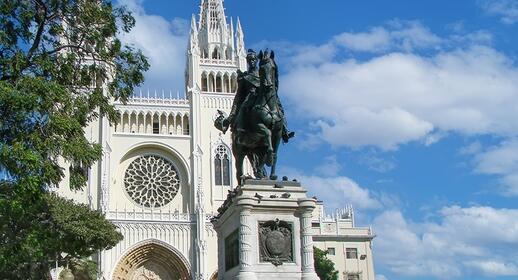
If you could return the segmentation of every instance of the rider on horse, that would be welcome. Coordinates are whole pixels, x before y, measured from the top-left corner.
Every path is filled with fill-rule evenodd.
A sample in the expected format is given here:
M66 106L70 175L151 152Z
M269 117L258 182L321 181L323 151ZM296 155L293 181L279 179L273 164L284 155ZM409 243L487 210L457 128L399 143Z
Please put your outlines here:
M286 143L295 134L287 130L284 112L277 94L278 86L278 70L274 60L274 53L269 51L261 52L258 57L253 50L248 50L247 58L248 69L244 72L238 71L238 87L229 116L225 118L224 113L218 110L219 116L215 121L215 127L225 133L230 127L232 134L232 151L236 160L236 172L238 183L242 184L243 166L243 161L246 156L252 165L255 177L259 179L268 177L264 165L271 166L270 179L276 180L277 176L275 173L278 147L281 140ZM257 66L258 58L260 61L259 70Z
M259 70L257 68L257 56L254 50L249 49L247 55L248 70L244 72L238 71L238 86L230 114L223 122L223 133L230 127L232 132L236 129L236 123L243 120L243 115L250 109L251 101L246 99L256 94L262 82L264 86L268 87L271 86L275 86L270 90L275 90L276 95L278 88L278 78L277 71L272 71L276 76L266 75L260 76ZM290 138L294 137L295 133L288 130L283 108L279 98L275 98L276 104L279 109L279 114L283 123L282 138L284 143L288 143ZM274 66L277 67L277 66L274 62Z
M242 110L242 106L247 98L251 95L255 94L258 89L260 85L259 72L257 68L257 58L256 54L253 50L249 49L246 59L247 60L248 68L246 72L242 72L238 69L238 85L236 94L233 103L231 111L229 115L223 122L224 130L225 133L229 126L229 124L233 133L236 128L236 124L238 121L238 115L241 120L241 117L239 115Z

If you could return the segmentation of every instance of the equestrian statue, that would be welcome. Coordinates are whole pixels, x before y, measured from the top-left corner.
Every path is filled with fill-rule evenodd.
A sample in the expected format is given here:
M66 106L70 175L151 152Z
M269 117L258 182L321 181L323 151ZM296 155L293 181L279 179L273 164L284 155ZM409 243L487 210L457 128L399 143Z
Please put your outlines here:
M274 51L261 51L258 55L250 48L247 53L248 70L244 72L238 71L238 85L231 111L227 118L223 112L218 110L219 115L214 122L215 127L225 133L230 127L232 142L232 151L234 155L238 184L242 185L243 175L243 164L245 157L250 161L256 179L268 178L265 166L271 167L269 179L277 180L276 170L277 154L281 139L286 144L295 134L288 130L283 108L277 94L279 85L278 78L278 70L275 60ZM259 68L256 66L259 59Z

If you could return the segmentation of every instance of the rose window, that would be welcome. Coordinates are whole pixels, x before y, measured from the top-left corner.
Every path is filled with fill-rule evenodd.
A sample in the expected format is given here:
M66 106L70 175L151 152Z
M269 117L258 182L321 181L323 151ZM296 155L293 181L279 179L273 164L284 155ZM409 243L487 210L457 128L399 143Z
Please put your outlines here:
M145 155L137 158L130 164L125 173L124 182L126 191L131 198L137 203L145 207L160 207L169 203L176 195L180 186L180 182L177 169L170 161L162 157L155 155Z

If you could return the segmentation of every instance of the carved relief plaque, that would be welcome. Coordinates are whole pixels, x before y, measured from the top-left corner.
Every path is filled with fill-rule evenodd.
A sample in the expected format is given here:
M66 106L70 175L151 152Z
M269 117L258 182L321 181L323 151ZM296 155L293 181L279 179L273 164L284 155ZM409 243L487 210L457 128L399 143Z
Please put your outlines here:
M292 224L278 219L270 221L259 222L259 238L260 262L270 262L276 266L282 265L285 262L293 262Z

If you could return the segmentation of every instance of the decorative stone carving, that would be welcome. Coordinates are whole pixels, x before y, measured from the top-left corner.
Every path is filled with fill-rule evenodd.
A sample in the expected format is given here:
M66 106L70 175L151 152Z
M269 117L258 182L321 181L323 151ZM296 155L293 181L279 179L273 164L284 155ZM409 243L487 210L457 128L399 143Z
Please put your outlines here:
M247 206L243 206L243 208L240 213L239 243L239 254L240 254L239 258L240 264L244 271L248 271L251 268L252 264L251 260L253 248L252 245L252 231L250 223L251 207Z
M290 223L277 219L272 221L260 222L259 225L259 236L260 262L270 262L276 266L282 265L285 262L293 262L292 226Z
M109 279L142 280L165 280L174 279L183 280L194 279L191 275L191 268L189 262L185 256L187 252L181 252L178 248L186 248L182 245L178 246L178 244L174 245L169 242L159 240L152 238L147 238L146 240L138 242L132 246L130 251L122 245L122 249L127 252L121 256L119 261L113 272L113 276Z
M311 219L312 217L311 208L305 210L307 211L302 212L301 217L301 236L302 258L302 269L303 273L310 275L315 273L314 266L313 253L313 244L311 230Z
M132 280L161 280L160 276L158 275L154 272L144 267L142 267L136 271L135 272L133 275Z
M146 155L137 158L130 164L126 171L124 179L124 183L126 191L131 198L137 203L145 207L161 207L169 203L175 197L179 190L180 186L180 181L177 169L169 160L157 155Z

